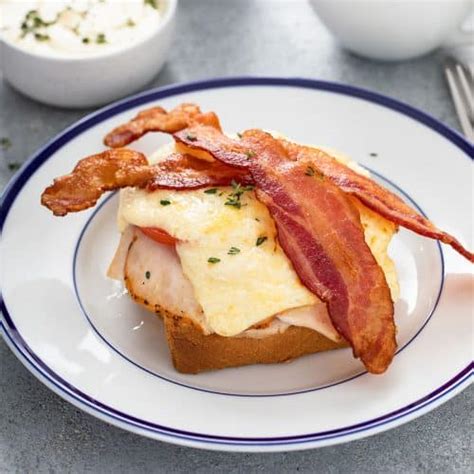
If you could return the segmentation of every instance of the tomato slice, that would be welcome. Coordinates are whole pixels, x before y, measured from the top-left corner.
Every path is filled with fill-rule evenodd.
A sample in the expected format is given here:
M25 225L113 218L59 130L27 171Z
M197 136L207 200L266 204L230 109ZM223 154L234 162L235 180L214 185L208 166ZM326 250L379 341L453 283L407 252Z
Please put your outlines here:
M159 228L147 227L143 227L139 229L148 237L154 240L159 243L172 246L176 244L179 241L164 230Z

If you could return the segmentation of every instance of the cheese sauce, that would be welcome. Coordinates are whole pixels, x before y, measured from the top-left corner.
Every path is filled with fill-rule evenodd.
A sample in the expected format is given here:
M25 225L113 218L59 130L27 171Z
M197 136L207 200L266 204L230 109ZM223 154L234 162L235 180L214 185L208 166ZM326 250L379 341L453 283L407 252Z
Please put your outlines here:
M138 42L155 30L162 19L165 6L162 0L0 0L0 33L4 39L32 53L60 57L88 57L118 50Z

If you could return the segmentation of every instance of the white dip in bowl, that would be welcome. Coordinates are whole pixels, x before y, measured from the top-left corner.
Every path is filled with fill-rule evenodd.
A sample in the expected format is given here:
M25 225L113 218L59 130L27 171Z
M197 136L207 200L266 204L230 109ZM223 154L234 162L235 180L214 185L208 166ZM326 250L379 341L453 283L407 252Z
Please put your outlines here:
M88 107L109 102L137 90L151 80L161 68L170 47L177 0L0 0L0 36L2 40L1 53L1 67L5 78L17 89L25 94L42 102L65 107Z

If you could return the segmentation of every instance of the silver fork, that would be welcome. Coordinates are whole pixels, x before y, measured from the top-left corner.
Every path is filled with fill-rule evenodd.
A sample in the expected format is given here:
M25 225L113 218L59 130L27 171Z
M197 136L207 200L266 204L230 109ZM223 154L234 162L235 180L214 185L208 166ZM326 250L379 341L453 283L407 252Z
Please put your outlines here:
M445 69L445 73L452 98L458 118L465 136L472 142L474 142L474 81L472 71L468 70L458 62L454 61L446 62Z

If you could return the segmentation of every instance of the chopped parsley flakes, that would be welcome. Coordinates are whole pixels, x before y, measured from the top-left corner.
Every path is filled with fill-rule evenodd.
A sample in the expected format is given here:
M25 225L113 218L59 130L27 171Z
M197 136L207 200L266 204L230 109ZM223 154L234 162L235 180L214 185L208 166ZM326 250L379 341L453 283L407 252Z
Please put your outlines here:
M267 236L261 236L257 238L256 242L256 246L259 246L263 244L268 238Z
M159 1L157 0L144 0L144 4L147 5L148 5L157 10L158 10L159 6Z
M321 180L324 180L325 178L323 174L317 170L310 166L309 166L306 168L305 175L312 177L315 176Z
M230 195L229 195L225 203L225 205L235 207L236 209L240 209L242 206L242 204L240 200L240 196L236 196L232 194Z
M103 33L98 33L94 41L97 44L105 44L107 43L107 39L105 34ZM90 44L92 40L91 39L90 37L86 37L82 38L82 43L85 44Z
M8 168L10 171L14 171L18 170L21 166L21 163L16 162L12 162L8 164Z
M145 276L147 280L150 279L151 275L151 272L150 271L146 271Z
M95 42L98 44L103 44L107 43L107 41L106 37L104 33L99 33L96 38Z
M240 249L236 247L231 247L228 252L228 255L235 255L239 253L240 253Z
M50 40L50 36L46 34L36 33L35 32L34 36L36 40L41 42L45 41L49 41Z
M171 201L167 200L160 200L160 204L163 206L166 206L171 204Z
M211 188L206 190L205 189L204 193L209 194L216 194L218 190L217 188Z
M241 201L241 196L247 191L252 191L255 187L250 185L246 186L243 186L239 183L233 180L231 184L232 184L233 191L229 195L226 200L225 205L234 207L239 210L243 205Z
M32 33L37 41L46 41L50 37L46 34L42 33L37 30L43 29L53 24L58 20L56 19L50 22L44 21L40 16L37 10L29 10L26 14L21 25L21 38L23 38L29 34Z
M209 257L207 261L209 262L207 263L215 264L221 261L219 260L221 259L214 257Z
M187 134L186 137L187 140L193 142L197 141L197 137L191 134Z
M12 145L12 144L9 138L5 137L1 137L3 138L0 138L0 147L2 150L6 150L10 148Z

